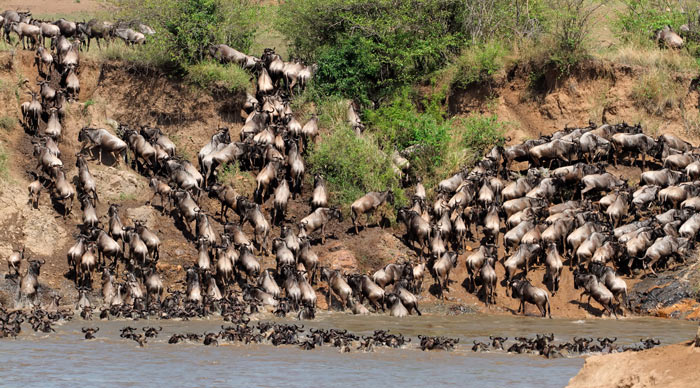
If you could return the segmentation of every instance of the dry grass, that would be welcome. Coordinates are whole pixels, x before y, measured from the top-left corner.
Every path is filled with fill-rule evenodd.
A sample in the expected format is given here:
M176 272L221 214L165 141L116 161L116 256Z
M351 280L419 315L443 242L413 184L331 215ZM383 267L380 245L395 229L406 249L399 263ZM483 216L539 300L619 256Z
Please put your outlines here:
M602 122L604 110L616 104L618 99L615 95L610 93L613 83L608 79L607 82L603 82L596 84L588 95L587 99L591 107L589 114L589 120L596 122Z
M686 135L691 137L696 138L700 137L700 113L692 109L688 110L681 108L683 124Z
M621 46L616 50L605 53L601 57L616 63L648 69L655 69L665 71L684 73L699 74L698 62L693 58L684 51L671 50L652 47L641 47L633 45Z
M631 97L637 105L643 108L649 113L661 116L666 111L675 107L679 107L682 100L688 92L682 83L672 74L658 67L651 67L642 76L638 78L633 88Z

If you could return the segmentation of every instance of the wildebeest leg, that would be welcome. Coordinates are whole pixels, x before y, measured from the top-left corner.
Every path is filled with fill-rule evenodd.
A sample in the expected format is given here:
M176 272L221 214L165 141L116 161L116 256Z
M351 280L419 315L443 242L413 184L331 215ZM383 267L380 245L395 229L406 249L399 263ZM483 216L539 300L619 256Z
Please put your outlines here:
M539 310L542 317L546 317L546 309L543 303L538 303L537 306L538 310Z

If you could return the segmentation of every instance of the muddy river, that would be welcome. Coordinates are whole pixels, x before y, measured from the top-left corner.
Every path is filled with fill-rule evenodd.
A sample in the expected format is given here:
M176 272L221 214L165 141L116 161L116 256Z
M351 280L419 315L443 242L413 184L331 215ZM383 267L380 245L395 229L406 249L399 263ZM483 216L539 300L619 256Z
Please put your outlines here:
M533 336L537 333L554 333L556 342L568 340L575 336L597 337L602 336L618 337L618 344L636 343L642 337L656 337L664 344L682 341L694 337L698 324L692 322L646 318L611 320L568 320L476 315L410 317L405 319L377 316L364 317L339 314L320 313L314 322L304 321L306 327L343 328L360 335L367 335L380 328L403 334L412 338L412 342L404 349L379 348L373 353L358 352L340 353L337 348L325 346L308 351L292 346L222 344L218 347L204 346L200 343L167 344L168 339L173 333L196 332L219 332L221 324L228 324L218 319L183 321L83 321L79 319L57 326L54 334L34 333L26 323L18 339L0 339L0 385L17 387L28 383L33 386L73 387L77 384L94 387L118 385L122 387L167 385L180 387L223 386L290 386L294 387L365 386L418 386L451 385L456 386L563 387L578 372L584 361L582 357L548 360L534 355L513 355L502 353L472 353L472 341L488 339L488 335L515 336ZM452 352L424 352L417 348L417 334L460 337L460 344ZM162 326L164 330L141 349L134 341L119 338L119 329L126 327ZM100 327L95 340L85 341L81 330L83 326Z

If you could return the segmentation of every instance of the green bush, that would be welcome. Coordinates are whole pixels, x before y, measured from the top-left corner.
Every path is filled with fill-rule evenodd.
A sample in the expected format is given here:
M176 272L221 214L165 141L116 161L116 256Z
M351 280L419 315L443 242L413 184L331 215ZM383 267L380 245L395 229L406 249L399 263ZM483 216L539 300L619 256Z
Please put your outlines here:
M408 88L404 88L391 102L373 111L365 111L367 126L365 133L370 133L375 137L386 154L391 154L394 150L402 152L410 162L412 173L424 179L424 183L428 189L455 170L475 162L488 149L494 145L504 143L504 123L500 122L496 115L477 115L462 119L443 119L440 111L432 110L419 111L419 107L414 101L415 97Z
M187 67L187 80L192 83L205 89L211 89L216 87L225 89L232 92L242 92L251 89L250 75L244 70L236 65L223 65L216 62L207 61L192 65Z
M432 168L441 164L450 138L450 123L443 120L441 116L428 113L419 113L409 94L409 89L405 88L390 103L374 111L366 111L367 121L371 131L376 136L383 148L389 152L395 150L402 151L411 146L416 146L415 152L410 153L409 160L421 175L432 172Z
M484 152L496 145L504 145L505 141L504 134L505 124L499 121L497 116L495 114L491 115L474 115L461 120L459 125L461 134L461 142L462 146L471 151L478 157L483 156Z
M253 0L113 0L119 8L118 18L122 20L139 20L157 30L155 35L147 38L146 46L155 51L149 56L160 61L165 57L172 63L181 68L201 61L208 56L208 46L212 44L226 44L244 53L250 48L257 26L259 7Z
M318 61L319 68L315 82L325 93L359 99L366 105L370 100L376 102L383 96L389 95L394 87L407 83L446 64L448 56L457 52L459 46L466 41L461 29L462 25L460 21L463 14L463 2L458 0L429 0L417 2L382 0L290 0L279 6L278 29L289 39L292 51L304 59Z
M352 99L357 99L362 105L366 106L371 104L370 98L377 95L381 88L387 84L381 79L382 69L382 64L379 57L375 55L373 48L374 44L371 40L357 36L346 39L337 46L325 46L319 50L317 59L318 70L315 75L314 84L319 93L325 96L335 95Z
M510 0L469 1L452 0L397 1L392 0L288 0L280 4L276 27L288 39L292 53L308 61L317 61L319 66L315 81L325 93L356 99L368 106L370 101L376 103L391 95L393 91L445 66L451 57L470 44L482 45L496 38L502 41L540 35L548 2L534 0L514 3Z
M376 141L371 134L365 134L359 138L347 125L342 125L335 128L329 133L321 137L319 141L310 151L308 157L311 173L322 173L327 180L333 201L342 204L348 204L370 191L380 191L392 188L397 198L396 205L399 206L405 203L405 199L397 178L392 168L390 159L385 153L381 151Z
M668 25L677 32L682 24L697 20L697 3L695 7L684 7L689 2L685 0L623 0L625 6L618 14L616 25L619 36L625 41L649 46L654 44L653 38L654 32Z
M553 38L553 46L549 54L549 60L558 66L560 73L567 74L577 64L588 57L586 44L590 33L591 23L591 17L603 3L598 1L582 0L553 0L552 8L548 17L552 25L550 34Z
M489 79L504 67L504 57L507 52L500 43L493 41L482 45L476 45L464 50L456 62L456 71L451 83L452 86L461 87L465 87L473 83L481 82Z

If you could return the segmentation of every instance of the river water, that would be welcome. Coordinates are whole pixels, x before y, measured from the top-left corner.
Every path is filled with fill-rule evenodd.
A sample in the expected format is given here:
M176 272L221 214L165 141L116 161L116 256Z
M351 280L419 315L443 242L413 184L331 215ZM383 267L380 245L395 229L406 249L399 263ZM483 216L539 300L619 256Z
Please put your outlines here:
M172 333L196 332L218 332L227 323L217 319L182 321L83 321L78 319L55 327L56 334L35 333L25 324L18 339L0 339L0 386L17 387L24 385L47 387L72 387L78 384L93 387L119 386L124 387L168 385L175 387L286 386L294 387L399 386L421 387L439 385L467 387L564 387L585 362L582 357L548 360L534 355L513 355L502 353L472 353L472 340L485 340L490 335L513 336L533 336L537 333L555 333L555 342L571 340L574 336L601 337L618 337L618 344L634 343L645 337L657 337L664 344L687 340L695 335L697 323L649 318L580 320L550 319L472 314L456 316L427 315L400 319L384 316L356 316L321 312L315 321L303 321L306 327L343 328L359 335L368 335L379 328L406 335L414 340L404 349L377 348L375 352L340 353L338 349L326 346L307 351L291 346L225 344L215 347L194 343L167 344ZM418 334L460 337L460 344L451 352L424 352L417 348ZM141 349L134 341L119 338L119 329L126 327L163 326L163 332ZM85 326L100 328L95 340L85 341L80 329Z

